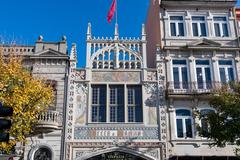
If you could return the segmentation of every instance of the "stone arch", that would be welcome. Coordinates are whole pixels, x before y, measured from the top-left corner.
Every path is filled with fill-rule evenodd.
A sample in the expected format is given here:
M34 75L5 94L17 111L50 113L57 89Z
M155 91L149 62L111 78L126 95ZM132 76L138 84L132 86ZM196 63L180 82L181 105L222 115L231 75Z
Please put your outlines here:
M36 160L36 159L35 157L38 152L38 151L43 150L50 153L49 157L51 158L48 160L53 160L54 158L54 152L51 146L47 144L39 144L35 146L29 151L28 156L28 160Z
M93 152L89 153L89 154L82 157L76 158L76 160L87 160L91 158L93 158L99 156L103 154L107 154L113 152L119 152L132 155L140 158L144 160L156 160L155 158L145 154L138 151L133 150L129 148L123 147L112 147L114 148L109 148Z

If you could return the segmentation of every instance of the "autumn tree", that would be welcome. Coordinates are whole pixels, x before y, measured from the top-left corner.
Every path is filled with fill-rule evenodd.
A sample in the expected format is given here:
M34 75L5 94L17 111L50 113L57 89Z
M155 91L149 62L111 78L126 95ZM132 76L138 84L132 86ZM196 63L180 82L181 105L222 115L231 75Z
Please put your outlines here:
M26 70L22 64L23 57L12 53L7 54L3 54L1 47L0 50L0 101L5 105L13 108L13 114L11 117L7 117L12 120L12 126L9 131L10 135L10 141L6 143L7 142L0 142L0 150L2 151L9 152L17 142L25 142L26 138L33 133L34 126L37 122L37 118L40 112L46 111L49 105L52 101L52 89L49 85L45 84L43 79L39 79L32 77L30 72Z
M214 142L210 145L215 145L219 147L223 147L227 144L234 144L238 146L236 150L237 155L239 150L240 144L240 84L232 83L229 84L224 86L218 91L218 92L213 95L211 95L209 103L215 110L215 112L211 112L205 115L201 115L201 118L207 121L209 128L206 135L206 129L202 128L200 128L200 134L207 136L210 139Z

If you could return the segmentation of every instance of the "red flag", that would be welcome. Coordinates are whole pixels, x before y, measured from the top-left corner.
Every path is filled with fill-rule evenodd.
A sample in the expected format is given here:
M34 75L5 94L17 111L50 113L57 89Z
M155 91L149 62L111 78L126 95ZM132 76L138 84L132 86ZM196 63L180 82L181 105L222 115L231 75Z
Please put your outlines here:
M116 10L116 0L113 0L111 7L108 13L107 18L108 23L110 23L112 18L113 18L115 10Z

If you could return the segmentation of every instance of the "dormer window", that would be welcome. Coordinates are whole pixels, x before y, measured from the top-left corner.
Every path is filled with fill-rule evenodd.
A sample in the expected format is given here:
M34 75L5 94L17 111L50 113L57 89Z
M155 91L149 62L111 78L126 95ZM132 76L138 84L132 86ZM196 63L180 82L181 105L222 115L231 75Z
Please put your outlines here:
M214 24L215 36L218 37L228 37L229 35L228 27L227 22L227 18L223 16L215 16L214 18L213 16Z
M205 17L203 16L192 16L192 32L193 36L199 37L198 36L202 37L203 36L207 36L206 27Z
M183 36L185 35L184 30L184 23L183 16L170 16L170 32L171 36Z

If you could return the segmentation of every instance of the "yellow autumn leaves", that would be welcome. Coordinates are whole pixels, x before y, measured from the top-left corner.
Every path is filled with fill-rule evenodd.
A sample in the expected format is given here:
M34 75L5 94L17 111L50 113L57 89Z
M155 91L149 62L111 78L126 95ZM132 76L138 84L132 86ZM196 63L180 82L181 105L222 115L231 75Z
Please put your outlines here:
M52 102L53 97L52 88L49 84L44 83L44 79L39 79L33 78L30 72L26 70L22 64L22 59L23 57L12 54L4 55L0 47L0 101L5 105L13 108L13 116L7 118L12 119L12 126L9 131L11 139L8 143L0 142L0 150L5 150L3 151L9 152L16 143L17 142L24 142L28 136L30 136L34 131L34 126L37 122L37 116L42 112L46 111L48 107Z

